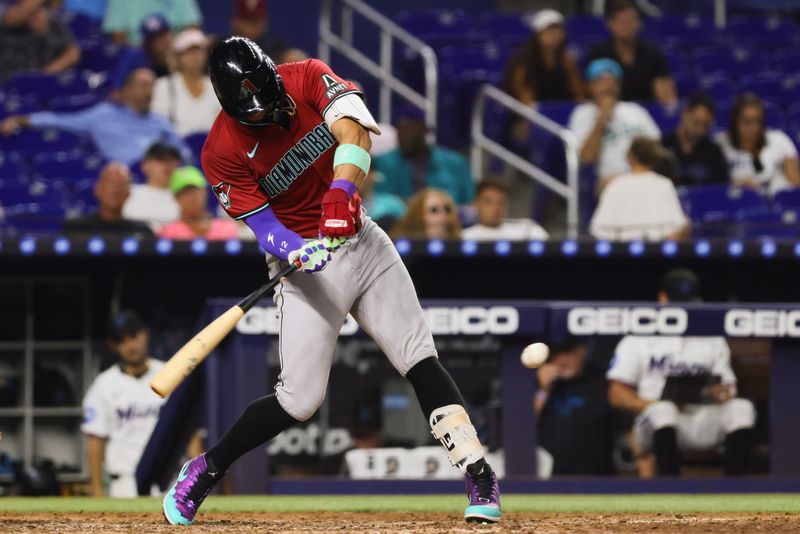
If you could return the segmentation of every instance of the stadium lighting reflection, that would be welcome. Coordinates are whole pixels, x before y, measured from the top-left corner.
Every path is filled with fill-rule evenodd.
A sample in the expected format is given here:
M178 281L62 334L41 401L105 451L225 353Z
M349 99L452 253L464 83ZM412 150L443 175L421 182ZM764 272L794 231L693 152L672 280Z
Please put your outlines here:
M156 244L156 250L158 254L163 255L168 255L172 250L173 244L171 240L167 239L160 239Z
M504 240L495 242L494 250L497 255L504 256L508 255L511 251L511 242Z
M544 242L540 241L531 241L528 245L528 253L532 256L541 256L545 250L545 246Z
M407 239L398 239L395 244L396 249L401 256L407 255L411 250L411 242Z
M578 244L573 240L565 240L561 246L561 251L563 255L568 256L573 256L577 253L578 249Z
M130 237L124 239L121 246L123 253L127 255L133 255L137 253L139 249L139 242L136 238Z
M478 249L478 243L473 240L464 240L461 245L461 249L462 253L466 256L471 256L476 254Z
M678 246L676 242L671 240L667 240L662 243L661 249L664 256L669 257L675 256L678 250Z
M98 255L103 253L105 249L105 241L101 238L96 236L91 238L90 238L87 244L87 249L90 254L94 255Z
M71 245L70 241L64 237L58 237L53 243L53 249L56 254L62 255L66 254L70 251Z
M734 257L739 257L743 254L744 246L742 242L737 240L738 241L731 241L728 245L728 250L729 256Z
M764 240L761 245L761 253L763 257L767 258L771 258L775 256L777 249L775 242L771 240Z
M800 257L800 242L799 242L795 245L794 249L794 253L796 257Z
M642 256L645 250L644 242L637 240L638 241L633 241L629 243L628 249L631 256L638 257Z
M197 238L193 240L191 244L191 248L192 252L196 255L201 255L205 254L208 248L208 242L204 239Z
M427 248L429 254L433 256L438 256L442 254L444 250L444 244L442 240L435 239L429 241Z
M595 251L597 256L604 257L610 255L612 248L612 244L608 241L603 240L599 241L595 244Z
M701 257L705 257L709 255L711 251L711 246L709 242L705 240L700 240L695 243L695 252L697 256Z
M36 249L36 242L34 238L30 237L25 237L19 241L19 248L20 252L24 255L30 255L34 253Z
M234 240L229 240L225 242L224 248L227 254L232 255L236 255L240 253L242 249L242 245L241 241L237 239L232 239Z

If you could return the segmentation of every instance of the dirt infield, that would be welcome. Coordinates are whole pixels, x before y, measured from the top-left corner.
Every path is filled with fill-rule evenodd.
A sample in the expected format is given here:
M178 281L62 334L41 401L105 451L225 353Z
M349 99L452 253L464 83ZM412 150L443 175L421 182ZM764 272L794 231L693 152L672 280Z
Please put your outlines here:
M189 532L300 532L319 533L336 532L401 533L499 533L503 532L524 533L561 533L656 532L660 533L697 532L711 533L724 532L800 532L800 516L789 514L748 514L744 513L710 514L534 514L507 513L500 525L468 525L457 514L413 513L357 513L351 512L327 513L211 513L202 515ZM136 534L174 532L180 528L166 524L162 516L154 513L87 513L83 514L59 513L18 514L0 513L0 532L104 533L132 532Z

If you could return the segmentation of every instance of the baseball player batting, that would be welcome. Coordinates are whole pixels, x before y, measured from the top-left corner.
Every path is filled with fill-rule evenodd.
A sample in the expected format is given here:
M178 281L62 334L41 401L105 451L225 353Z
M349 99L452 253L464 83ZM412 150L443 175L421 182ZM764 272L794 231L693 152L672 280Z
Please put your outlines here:
M412 282L390 239L362 210L358 189L370 168L370 132L381 133L355 86L336 75L324 62L314 59L277 66L257 45L245 38L233 37L216 44L210 52L210 77L223 110L215 121L202 152L202 166L220 204L233 218L246 221L265 250L272 277L292 261L300 265L300 271L277 286L274 299L280 315L279 350L281 369L274 393L253 401L217 444L185 465L162 503L166 517L171 524L191 524L204 499L236 459L298 422L311 418L324 400L336 339L349 313L385 353L394 367L411 382L434 435L444 445L452 465L464 472L469 502L464 514L466 521L497 522L501 515L499 490L495 474L483 458L483 451L456 384L439 361L430 330L425 321Z

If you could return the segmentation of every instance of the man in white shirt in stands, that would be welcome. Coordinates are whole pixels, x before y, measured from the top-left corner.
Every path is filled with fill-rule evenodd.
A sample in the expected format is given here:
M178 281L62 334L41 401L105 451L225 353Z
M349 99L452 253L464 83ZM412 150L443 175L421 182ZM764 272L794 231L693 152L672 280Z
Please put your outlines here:
M150 225L151 229L155 232L163 225L179 218L179 207L169 187L170 178L181 162L180 152L172 146L159 142L150 146L140 164L140 168L146 179L146 184L134 184L131 189L131 193L123 208L123 217L127 219L144 222Z
M592 100L579 105L573 110L569 120L569 128L576 137L579 151L579 158L582 165L595 165L599 191L613 178L628 171L626 156L632 139L638 135L659 139L661 135L660 130L646 109L634 102L624 102L619 100L623 72L621 66L614 60L603 58L592 61L587 68L586 75Z
M108 343L119 356L119 362L97 376L87 392L83 402L84 418L81 429L88 439L88 459L90 478L90 489L93 496L106 496L106 474L108 479L108 495L112 497L134 497L138 495L135 474L139 461L157 422L161 406L165 401L150 391L149 382L162 366L163 362L148 357L148 330L138 316L131 312L120 312L110 320L108 331Z
M477 211L478 223L463 230L461 239L480 241L488 241L507 240L511 241L528 240L546 240L549 236L546 230L531 219L507 219L509 198L509 188L502 182L490 179L485 179L477 186L474 204Z
M636 415L632 436L637 447L643 454L654 453L658 475L678 475L680 471L680 451L714 449L724 444L725 451L724 468L727 475L742 475L748 471L750 462L751 432L756 420L755 408L751 401L737 397L736 379L731 364L731 351L724 337L718 336L626 336L618 344L607 374L609 402L612 406ZM700 301L699 281L693 272L683 269L675 269L665 274L658 297L661 304ZM689 401L685 404L664 392L668 377L708 377L707 385L698 393L705 398L701 404Z

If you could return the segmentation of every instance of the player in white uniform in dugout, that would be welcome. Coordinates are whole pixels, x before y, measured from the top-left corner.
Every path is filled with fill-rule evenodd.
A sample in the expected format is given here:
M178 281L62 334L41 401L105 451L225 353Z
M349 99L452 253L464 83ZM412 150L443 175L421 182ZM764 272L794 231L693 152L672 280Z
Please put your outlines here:
M152 394L149 384L164 362L148 357L148 330L140 318L132 312L120 312L110 319L108 329L108 341L111 348L119 356L119 361L98 375L89 388L83 401L84 417L81 430L87 436L91 494L95 496L106 495L106 479L108 488L107 494L112 497L138 497L135 473L139 461L157 422L161 407L165 400Z
M680 451L712 450L724 444L724 468L727 475L742 475L749 470L751 435L756 418L753 402L737 397L736 378L731 366L731 351L724 337L716 336L697 337L689 336L626 336L618 344L607 375L609 382L609 400L611 406L636 414L633 432L634 444L645 454L654 453L657 473L661 475L678 475L680 471ZM699 301L699 280L693 272L682 269L669 271L662 281L659 299L661 304ZM663 394L668 377L708 377L708 384L698 396L705 396L705 402L680 405Z

